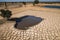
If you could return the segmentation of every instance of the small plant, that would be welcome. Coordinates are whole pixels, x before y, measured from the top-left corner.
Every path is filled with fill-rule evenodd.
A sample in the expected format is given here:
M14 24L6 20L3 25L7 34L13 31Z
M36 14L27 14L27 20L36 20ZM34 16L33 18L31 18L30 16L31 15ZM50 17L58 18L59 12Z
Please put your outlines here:
M34 5L39 3L39 0L35 0L33 3L33 6L36 6Z
M22 2L24 3L22 4L26 6L26 2Z
M0 9L1 13L0 15L4 18L9 19L11 17L12 13L10 10L6 10L2 9L1 10Z

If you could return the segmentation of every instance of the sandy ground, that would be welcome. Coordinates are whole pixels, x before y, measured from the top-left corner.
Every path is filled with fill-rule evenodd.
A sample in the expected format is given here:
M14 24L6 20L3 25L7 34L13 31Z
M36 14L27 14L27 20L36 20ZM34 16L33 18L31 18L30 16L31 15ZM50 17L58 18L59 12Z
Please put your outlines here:
M36 17L40 17L44 19L45 20L42 20L39 24L35 25L30 28L26 30L23 30L14 28L15 22L11 22L7 21L3 24L0 25L0 40L60 40L60 9L46 8L40 7L34 6L36 7L32 6L27 6L29 7L15 8L9 10L14 11L11 13L13 13L12 17L21 17L27 15L31 15ZM0 17L0 19L1 19L1 18Z

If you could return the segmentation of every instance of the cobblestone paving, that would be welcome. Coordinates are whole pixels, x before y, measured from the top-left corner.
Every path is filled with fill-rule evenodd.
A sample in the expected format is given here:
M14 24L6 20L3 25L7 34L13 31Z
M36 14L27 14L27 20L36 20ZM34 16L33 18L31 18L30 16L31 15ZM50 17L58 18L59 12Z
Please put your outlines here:
M15 22L7 22L4 24L0 25L0 40L60 40L60 13L50 12L40 11L36 11L28 10L21 13L15 14L11 17L20 17L26 15L31 15L43 18L45 19L40 23L38 25L34 25L36 26L30 28L26 30L22 30L14 28L14 26Z

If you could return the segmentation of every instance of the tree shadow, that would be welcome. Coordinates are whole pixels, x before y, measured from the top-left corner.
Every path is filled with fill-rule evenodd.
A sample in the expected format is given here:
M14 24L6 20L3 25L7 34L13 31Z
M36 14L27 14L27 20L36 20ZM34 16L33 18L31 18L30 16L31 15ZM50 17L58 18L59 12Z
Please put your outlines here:
M26 30L35 25L39 24L43 19L43 18L33 16L28 15L18 18L13 18L8 20L11 21L16 21L16 25L15 23L14 27L21 30Z
M14 21L19 22L24 18L28 17L28 15L22 17L16 18L17 17L8 19L8 21Z

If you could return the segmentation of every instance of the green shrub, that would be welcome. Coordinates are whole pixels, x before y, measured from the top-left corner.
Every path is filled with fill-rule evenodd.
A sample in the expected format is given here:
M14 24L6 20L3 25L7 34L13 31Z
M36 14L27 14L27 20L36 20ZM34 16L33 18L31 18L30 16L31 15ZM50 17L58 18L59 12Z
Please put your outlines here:
M26 6L26 2L22 2L24 3L22 4Z
M9 19L11 17L12 13L10 10L6 10L2 9L1 10L0 9L1 13L0 15L4 18Z
M33 3L34 7L36 3L37 5L39 2L39 0L35 0Z

